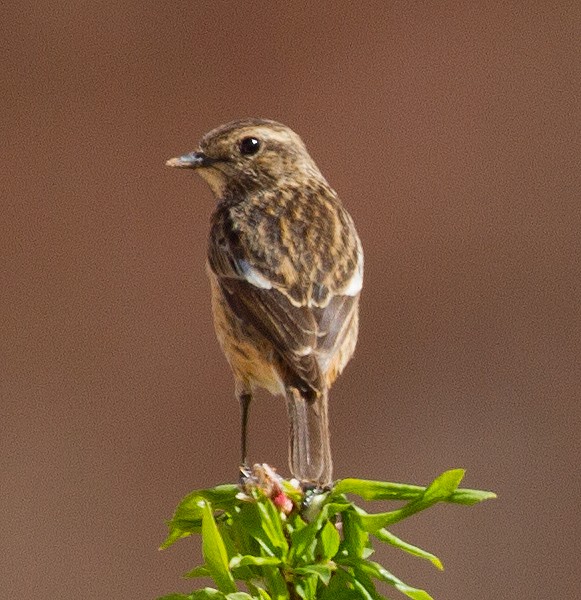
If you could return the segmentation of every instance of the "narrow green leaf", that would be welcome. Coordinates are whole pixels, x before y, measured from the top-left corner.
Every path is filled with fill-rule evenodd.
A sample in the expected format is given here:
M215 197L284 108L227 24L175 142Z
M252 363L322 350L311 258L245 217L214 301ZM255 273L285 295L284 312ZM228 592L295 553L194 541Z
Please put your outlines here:
M376 600L383 598L377 591L373 582L370 576L360 568L353 568L352 584L355 590L358 591L361 596L367 600L371 599Z
M379 540L402 550L410 554L430 561L434 566L440 570L443 570L443 566L440 560L434 555L420 548L406 542L385 529L380 529L373 533Z
M431 596L424 590L412 587L400 580L380 565L377 563L371 563L377 568L382 580L394 586L399 591L414 600L433 600Z
M316 600L317 580L317 575L309 575L293 579L294 589L298 596L304 600Z
M164 542L160 545L159 550L163 550L169 547L178 540L188 536L195 532L199 533L201 530L201 519L195 526L189 527L181 523L179 524L172 521L168 522L169 533Z
M166 549L179 539L186 537L194 533L200 533L202 518L204 501L210 501L215 509L224 509L231 508L236 501L236 495L239 491L239 486L231 484L220 485L210 489L198 490L192 492L183 498L178 505L172 518L168 523L169 533L159 549Z
M387 527L430 507L438 501L436 500L424 503L420 499L411 502L400 509L383 513L369 514L365 513L360 515L362 526L365 531L374 534L380 529Z
M343 544L349 555L353 557L361 557L364 553L369 544L369 537L362 525L360 515L353 510L343 512Z
M465 469L453 469L445 472L435 478L422 495L422 501L430 504L449 499L457 488L463 478L465 473Z
M316 544L316 536L320 529L334 516L351 508L353 504L346 502L338 502L334 503L328 503L318 510L318 513L314 520L304 527L297 529L291 533L291 542L289 556L289 562L292 564L298 564L314 560L314 551Z
M283 529L281 518L281 514L274 505L270 499L266 498L259 500L256 504L260 518L260 525L272 543L272 545L280 550L278 556L286 556L288 549L288 544Z
M226 596L221 592L213 588L206 587L206 588L200 590L194 591L189 597L188 595L189 600L225 600Z
M277 566L281 564L281 560L276 557L265 557L246 555L240 555L232 558L230 562L230 568L233 569L238 568L244 566L261 566L268 565Z
M244 503L240 508L238 514L234 517L234 521L238 529L242 528L245 533L255 540L266 554L270 556L279 556L280 552L274 544L262 525L262 519L257 507L257 503Z
M245 592L235 592L233 593L227 594L226 597L229 600L253 600L252 596Z
M336 526L332 522L328 521L321 530L319 538L320 541L321 557L326 560L334 557L338 550L341 542L340 536Z
M327 586L332 574L336 569L335 563L331 561L327 561L326 563L318 563L295 568L292 572L301 575L315 575Z
M360 572L374 578L388 583L396 588L396 589L414 600L433 600L431 596L423 590L407 585L388 571L378 563L372 561L357 559L345 559L344 563L354 567L356 572Z
M183 577L188 578L207 577L211 577L211 574L206 565L202 565L197 567L196 567L183 575Z
M317 519L320 527L327 521L336 515L352 509L353 505L352 503L346 500L335 502L330 502L324 505Z
M257 523L260 530L259 518L255 507L253 503L242 502L236 509L229 514L229 525L228 529L232 542L236 550L228 555L231 557L237 554L248 555L259 555L261 546L257 539L254 531L247 526L247 521L253 521L255 525L255 530ZM248 512L252 513L251 517Z
M216 508L224 508L228 505L236 501L236 497L240 490L240 486L236 484L221 484L211 488L199 490L190 494L184 498L184 502L191 496L199 495L199 496L208 501Z
M464 475L464 470L460 469L455 469L443 473L439 476L427 487L422 495L399 509L383 513L368 514L361 509L357 509L363 527L367 532L374 533L379 530L404 519L420 511L424 510L441 501L449 500L453 494Z
M344 568L340 568L335 573L331 579L329 584L323 591L320 600L377 600L378 595L373 596L363 587L362 591L356 587L355 580L352 574L347 572Z
M366 500L408 500L417 498L424 492L425 488L420 486L350 478L337 481L331 492L334 497L341 494L354 494L359 496Z
M257 590L258 594L261 599L262 600L271 600L271 596L264 590L261 588L257 588Z
M228 562L228 558L225 546L215 521L212 508L209 502L204 502L202 526L202 549L204 558L209 571L219 590L224 593L231 593L236 591L236 587L232 575L229 570Z
M225 509L230 507L237 501L236 496L240 490L239 486L232 484L220 485L210 489L196 490L185 496L180 502L177 507L172 520L197 520L202 518L204 501L210 502L214 509Z
M311 523L301 529L296 530L291 533L291 539L290 550L288 559L291 564L298 564L314 560L314 551L316 544L316 537L319 527L318 523Z
M289 600L289 594L285 579L278 568L270 566L263 566L263 575L270 595L273 600Z
M466 505L473 505L486 500L498 498L495 493L488 491L476 490L463 488L459 488L451 496L448 501L455 503Z
M355 494L366 500L396 500L407 501L419 498L426 491L426 487L415 485L349 478L338 481L331 492L333 498L342 494ZM494 492L460 488L452 493L445 501L455 503L470 505L486 500L496 498Z
M258 597L261 600L271 600L271 597L266 590L259 586L247 580L246 584L250 592L254 598Z

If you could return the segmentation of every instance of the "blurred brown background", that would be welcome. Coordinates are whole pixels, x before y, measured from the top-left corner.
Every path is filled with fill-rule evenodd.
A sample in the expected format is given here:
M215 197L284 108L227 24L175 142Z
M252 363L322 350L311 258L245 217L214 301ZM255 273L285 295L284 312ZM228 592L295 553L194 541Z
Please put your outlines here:
M203 132L235 117L259 116L277 119L296 129L353 215L366 248L366 275L357 355L332 393L332 432L337 477L352 476L425 483L447 467L467 467L466 486L497 490L500 499L475 508L441 506L395 528L396 533L439 554L448 569L440 574L421 561L386 549L379 556L401 578L428 589L436 600L475 598L573 598L578 596L580 472L579 236L580 224L579 128L581 3L575 2L367 2L361 3L179 2L37 2L4 3L0 22L1 100L1 338L0 595L5 598L146 599L195 586L178 578L198 560L197 541L184 541L164 553L156 552L175 504L189 490L235 479L238 453L238 412L231 377L213 334L204 264L211 196L201 179L163 167L166 158L194 148ZM251 455L286 469L286 415L283 401L262 395L253 407Z

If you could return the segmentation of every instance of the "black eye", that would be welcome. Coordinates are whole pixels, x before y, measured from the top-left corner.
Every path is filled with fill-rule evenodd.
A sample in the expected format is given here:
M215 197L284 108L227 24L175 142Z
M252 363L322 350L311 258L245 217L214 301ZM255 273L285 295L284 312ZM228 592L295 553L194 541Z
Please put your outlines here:
M253 137L247 137L242 139L239 143L239 150L242 155L252 155L256 153L260 148L260 143L258 139Z

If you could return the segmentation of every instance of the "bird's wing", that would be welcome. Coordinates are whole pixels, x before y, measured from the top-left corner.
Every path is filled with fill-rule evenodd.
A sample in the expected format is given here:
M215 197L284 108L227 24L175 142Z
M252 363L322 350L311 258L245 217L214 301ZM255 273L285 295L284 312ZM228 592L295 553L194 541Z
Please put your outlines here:
M325 366L343 343L355 314L363 275L363 257L359 240L350 220L348 234L353 236L352 252L342 254L337 260L338 270L332 260L318 261L322 264L331 265L331 269L315 268L305 262L286 263L287 277L281 277L280 269L275 273L270 267L274 261L263 255L270 249L262 247L254 251L252 245L245 244L238 232L226 231L228 224L223 222L210 238L208 261L229 306L237 317L252 327L273 344L285 368L286 382L306 391L321 392L324 386ZM319 252L325 252L325 247L320 247Z
M321 391L323 384L322 376L316 356L313 351L317 343L317 325L311 310L305 306L298 307L293 305L284 294L275 289L262 289L242 279L220 277L218 280L223 294L234 314L246 324L251 326L272 343L280 359L285 372L284 380L287 384L292 385L306 392Z

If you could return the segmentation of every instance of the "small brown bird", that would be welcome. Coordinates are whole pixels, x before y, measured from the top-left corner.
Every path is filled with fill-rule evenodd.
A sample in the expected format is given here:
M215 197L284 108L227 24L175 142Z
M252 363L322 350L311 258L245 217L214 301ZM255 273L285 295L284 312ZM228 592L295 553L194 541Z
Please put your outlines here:
M195 169L208 183L218 202L211 223L207 265L211 284L214 321L218 338L234 374L236 395L241 405L241 461L246 466L246 436L248 411L254 388L261 387L286 397L290 423L289 463L293 476L302 481L324 486L332 482L332 465L328 421L328 391L353 354L358 334L358 301L363 279L363 252L352 219L309 155L300 137L286 126L270 120L246 119L224 125L204 135L197 151L166 161L168 166Z

